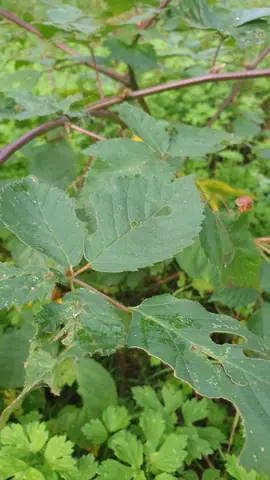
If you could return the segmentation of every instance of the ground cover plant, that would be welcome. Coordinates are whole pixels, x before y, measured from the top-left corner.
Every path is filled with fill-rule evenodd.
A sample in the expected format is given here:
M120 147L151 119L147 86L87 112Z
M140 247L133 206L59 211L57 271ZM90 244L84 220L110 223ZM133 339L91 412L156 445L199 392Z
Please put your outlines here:
M0 479L102 479L170 480L174 478L197 479L268 479L270 474L269 447L269 311L269 226L269 26L270 8L262 2L246 6L203 0L126 1L58 2L47 0L37 4L5 2L0 10L2 38L1 119L1 185L0 200L1 246L0 301L1 310L0 355L1 418L0 423Z

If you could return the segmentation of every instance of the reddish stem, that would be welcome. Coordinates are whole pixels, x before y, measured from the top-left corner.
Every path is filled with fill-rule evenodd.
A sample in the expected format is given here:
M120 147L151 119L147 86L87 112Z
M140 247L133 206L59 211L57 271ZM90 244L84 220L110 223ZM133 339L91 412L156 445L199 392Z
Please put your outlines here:
M73 282L85 288L94 293L98 294L102 296L110 303L116 307L128 313L131 313L131 310L127 307L123 305L115 300L108 296L91 286L81 281L76 278L73 278Z

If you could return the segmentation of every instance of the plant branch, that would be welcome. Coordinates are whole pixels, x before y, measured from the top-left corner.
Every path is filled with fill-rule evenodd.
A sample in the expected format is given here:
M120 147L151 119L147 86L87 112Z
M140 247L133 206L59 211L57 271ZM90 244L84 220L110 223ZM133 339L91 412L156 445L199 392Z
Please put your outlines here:
M111 97L103 101L92 104L85 107L88 112L94 111L104 107L108 107L122 102L129 99L141 98L142 97L188 86L211 82L229 81L231 80L266 77L270 76L270 69L261 69L263 70L248 71L230 72L218 74L211 73L191 78L174 81L143 89L132 92L128 92L123 96L117 96Z
M129 75L130 81L130 86L133 91L139 90L139 86L136 78L135 73L132 67L128 66ZM138 100L142 108L146 113L150 114L150 110L144 98Z
M200 84L210 82L217 82L230 80L266 77L270 76L270 69L264 69L260 70L252 70L217 74L209 73L204 75L171 82L135 91L128 92L124 95L111 97L93 104L86 106L85 109L90 115L94 112L122 102L126 100L145 97L145 96L155 94L174 89L182 88L187 86ZM46 123L37 127L5 147L0 152L0 164L5 162L13 153L31 140L47 131L70 121L67 117L60 117L60 118Z
M217 111L214 115L208 122L206 126L210 128L217 119L225 108L230 104L241 87L243 85L244 79L240 79L233 88L229 95L226 98L220 106ZM261 53L257 58L247 69L247 70L251 70L255 69L260 62L265 58L270 51L270 47L268 45Z
M66 126L84 134L93 138L96 140L100 141L102 140L106 140L106 138L96 134L96 133L89 131L78 126L72 123L68 123L67 121Z
M44 39L42 34L36 28L24 21L16 17L16 16L9 12L1 8L0 9L0 15L4 16L6 18L10 21L16 24L22 28L35 35L38 37L43 40Z
M215 69L217 58L223 43L226 37L221 36L219 40L218 46L217 46L212 63L210 68L210 72L215 73Z
M11 155L28 143L35 138L43 134L64 124L69 122L69 118L64 116L58 118L54 120L49 121L29 131L13 142L7 145L0 150L0 164L4 163Z
M102 296L110 303L116 307L128 313L131 313L131 310L127 307L123 305L115 300L108 296L91 286L81 281L76 278L73 278L73 282L85 288L94 293L98 294Z
M145 30L151 27L154 22L156 21L156 17L158 13L158 11L163 9L164 8L169 4L171 0L164 0L157 6L156 10L156 14L152 17L151 18L146 20L140 24L137 25L137 29L141 30Z
M236 429L240 418L240 414L238 410L237 410L235 415L232 427L231 433L229 439L227 450L227 452L231 452L230 451L234 438Z

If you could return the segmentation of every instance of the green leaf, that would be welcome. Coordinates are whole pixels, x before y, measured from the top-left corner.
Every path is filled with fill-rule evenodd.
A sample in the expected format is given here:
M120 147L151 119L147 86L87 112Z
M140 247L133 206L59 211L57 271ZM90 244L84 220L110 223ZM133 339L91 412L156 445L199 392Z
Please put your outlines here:
M14 305L21 306L31 301L38 299L42 300L52 291L54 283L52 274L46 270L41 268L23 269L19 269L8 263L1 263L0 270L0 309L5 308L9 308Z
M248 112L245 114L243 114L239 117L233 122L233 127L236 134L245 137L252 137L257 135L261 132L261 128L257 121L253 117L253 115Z
M156 394L152 387L148 386L145 386L141 387L133 387L132 390L133 396L135 401L137 405L147 410L148 409L158 411L162 410L163 407Z
M91 480L96 475L98 467L98 463L96 461L95 463L95 458L93 454L89 454L87 455L81 456L78 462L78 466L79 470L78 480Z
M0 386L5 389L10 388L19 388L23 386L25 373L24 364L28 356L29 348L29 342L34 334L34 327L31 325L27 325L17 330L4 333L0 339Z
M268 262L264 262L261 267L260 272L260 288L265 292L270 293L270 263Z
M213 450L217 450L221 445L222 443L226 443L226 439L225 435L221 432L221 430L215 427L196 427L200 438L208 441L208 442Z
M3 92L7 92L11 90L19 90L17 89L32 91L39 79L42 73L35 70L18 70L13 73L1 77L0 82L0 90Z
M35 179L28 178L22 181L3 188L0 198L0 218L7 228L17 235L20 240L34 248L38 251L49 256L62 265L77 265L81 260L83 251L84 225L76 218L74 201L66 196L64 192L54 187L47 185L38 183Z
M34 453L36 453L40 451L48 440L48 431L47 431L45 423L34 422L30 422L32 423L27 424L26 429L30 442L30 451Z
M116 387L113 379L108 371L103 366L92 359L88 358L80 358L77 363L77 379L79 387L79 392L83 399L84 406L88 413L92 418L101 416L102 412L110 405L117 405L117 396Z
M31 92L20 90L10 91L7 93L7 97L12 98L16 104L16 109L14 108L12 112L8 113L2 112L1 118L13 118L19 120L25 120L37 117L51 115L59 112L70 114L69 107L74 103L81 100L82 96L80 94L66 97L65 99L61 100L55 95L45 95L39 96L35 95Z
M126 124L137 136L143 140L146 145L162 155L164 155L167 153L169 145L169 136L161 122L156 120L152 117L140 109L126 103L125 103L119 107L120 117Z
M258 291L246 288L226 288L222 290L215 290L214 294L210 297L210 302L216 302L220 303L229 307L235 308L248 305L254 303L258 300Z
M154 48L149 44L139 44L129 45L123 41L115 37L110 37L102 44L110 50L112 59L120 60L124 62L132 68L140 72L144 72L159 67L159 65L157 62L156 54Z
M208 413L208 406L207 399L205 399L197 400L196 398L192 398L194 399L188 400L183 404L182 408L182 412L184 419L184 423L188 426L192 425L194 423L207 417Z
M130 421L130 417L127 410L124 406L119 406L111 405L103 412L102 417L104 423L109 432L115 432L118 430L125 428L129 425Z
M1 432L0 435L1 444L5 446L9 446L19 450L23 452L25 457L31 451L30 447L30 443L27 437L24 432L23 428L20 424L16 424L12 423L4 428Z
M211 153L217 152L224 149L228 145L238 144L242 142L242 138L229 133L208 128L200 128L191 126L191 125L182 124L175 126L176 133L171 136L168 152L170 155L179 157L186 156L194 157L195 156L202 156Z
M142 464L143 460L143 446L141 442L137 439L135 435L126 430L121 430L113 435L109 440L108 444L110 448L114 451L114 453L118 459L132 466L135 470L140 468Z
M52 373L53 368L54 364L54 360L52 356L47 352L41 349L37 349L29 352L30 354L25 365L26 371L25 380L25 384L24 388L16 399L1 413L0 422L0 430L4 427L10 416L16 409L20 407L24 398L33 388L38 386L43 382L51 387L53 378Z
M196 427L192 426L186 427L179 427L176 432L180 434L186 436L187 440L186 451L187 449L188 454L185 459L185 462L189 465L192 461L196 459L200 459L204 456L210 455L213 451L208 441L199 437L198 432Z
M241 9L233 10L231 14L231 18L233 21L233 25L236 26L240 26L246 23L248 23L258 19L264 17L270 16L270 7L264 7L266 8L261 8Z
M85 149L83 153L87 155L94 155L102 159L102 168L106 168L106 172L112 172L119 171L123 172L136 171L137 167L140 167L146 164L153 163L159 161L160 157L159 153L154 151L142 142L137 142L133 140L125 139L115 139L117 138L98 142Z
M155 480L174 480L177 478L167 473L162 473L158 475L155 478Z
M146 447L148 455L151 455L156 449L158 445L165 428L165 421L161 413L153 411L146 410L145 412L140 415L140 426L144 434L146 441Z
M259 287L259 274L262 261L261 260L261 256L255 244L248 227L248 217L246 214L242 214L239 218L234 219L224 215L221 219L229 234L235 252L233 260L228 264L221 265L220 280L222 286L250 288L251 289L255 289Z
M105 2L108 6L112 12L113 16L114 14L118 14L124 12L128 10L131 10L134 6L133 0L119 0L116 2L113 0L105 0Z
M172 473L182 466L187 453L185 449L187 441L187 437L183 435L172 434L168 436L159 450L151 456L150 461L153 470L157 472L162 471L168 473Z
M110 354L125 343L126 332L130 322L129 314L113 306L100 295L89 291L83 288L80 288L71 293L65 295L64 304L55 312L58 316L57 325L64 323L65 327L63 328L58 336L66 346L73 347L72 352L78 356L81 356L87 353L93 353L98 352L106 354ZM46 327L46 323L51 321L49 316L51 308L46 305L44 311L43 331Z
M178 10L179 16L189 25L196 28L206 30L216 30L223 35L230 35L243 47L246 41L245 35L251 34L251 37L256 28L258 22L253 22L260 18L265 17L270 15L270 8L258 8L243 10L238 9L238 10L227 11L224 9L209 8L207 0L194 0L191 2L188 0L184 0L179 3ZM256 37L252 42L256 41Z
M249 330L253 332L255 334L265 339L270 339L270 324L269 320L270 316L270 302L263 301L261 306L252 316L248 321L248 326Z
M175 389L173 385L169 383L165 383L162 388L161 392L163 400L165 407L165 411L169 414L173 413L176 410L182 406L184 400L183 396L183 392L179 389Z
M83 426L82 430L87 439L89 439L92 444L99 445L103 443L107 440L108 436L108 433L101 420L97 419L92 419L91 421Z
M133 470L129 467L125 466L118 462L114 460L109 460L102 461L102 463L98 469L99 480L131 480L133 476Z
M236 456L233 455L229 456L228 454L227 459L226 468L228 472L234 479L239 480L255 480L257 479L257 475L255 471L253 469L249 472L244 468L238 464L238 460Z
M71 147L64 138L54 143L45 143L36 147L30 151L30 162L31 160L30 171L31 175L35 176L39 181L53 185L61 189L66 189L72 182L76 176L77 158Z
M212 264L219 266L230 263L234 256L234 247L226 228L221 221L216 213L214 213L207 205L204 212L205 216L202 226L202 229L200 233L200 241L206 255L208 257Z
M67 440L65 436L54 436L49 439L44 454L46 461L53 471L58 472L61 476L66 473L70 474L77 471L76 466L76 461L72 458L73 448L73 443Z
M103 192L95 193L85 205L87 212L92 212L92 229L94 222L96 231L88 236L85 243L85 255L90 262L94 270L111 272L132 271L169 258L192 243L193 238L199 232L202 219L202 205L192 177L185 177L170 183L168 179L164 178L164 171L162 175L147 177L137 175L133 177L118 177L105 187Z
M201 245L199 236L192 245L186 248L181 252L175 255L176 260L180 267L191 277L195 279L203 279L205 283L209 290L212 290L217 280L217 268L210 261L206 255Z
M221 476L220 475L220 470L211 468L206 470L205 470L202 477L202 480L220 480Z
M267 360L269 353L269 347L265 345L261 338L251 333L232 318L207 312L199 303L183 300L178 300L168 295L164 295L144 301L140 306L135 308L132 323L127 342L129 346L142 348L173 367L177 376L195 388L202 395L210 397L225 398L233 402L240 411L245 423L246 433L246 444L241 459L248 468L256 463L256 468L263 472L268 470L269 466L266 446L269 439L269 404L268 399L270 392L268 381L269 375L269 364ZM243 337L245 343L234 345L227 344L221 345L216 344L210 337L215 332L229 333ZM255 351L258 358L251 358L245 355L245 351Z

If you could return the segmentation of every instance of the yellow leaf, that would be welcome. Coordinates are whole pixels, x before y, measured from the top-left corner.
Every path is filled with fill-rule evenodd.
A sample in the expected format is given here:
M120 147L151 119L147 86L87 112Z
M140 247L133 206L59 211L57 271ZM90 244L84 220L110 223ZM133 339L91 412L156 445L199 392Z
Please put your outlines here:
M28 309L29 308L31 307L33 302L29 301L26 305Z
M62 298L60 298L56 300L57 303L62 304L63 304L63 302Z
M131 140L138 142L143 142L143 140L139 137L136 135L132 135Z
M229 198L236 198L240 196L248 196L254 199L254 196L250 195L246 190L234 188L224 182L214 179L207 179L203 180L196 180L196 184L205 200L206 200L214 211L218 211L220 202L224 199Z

